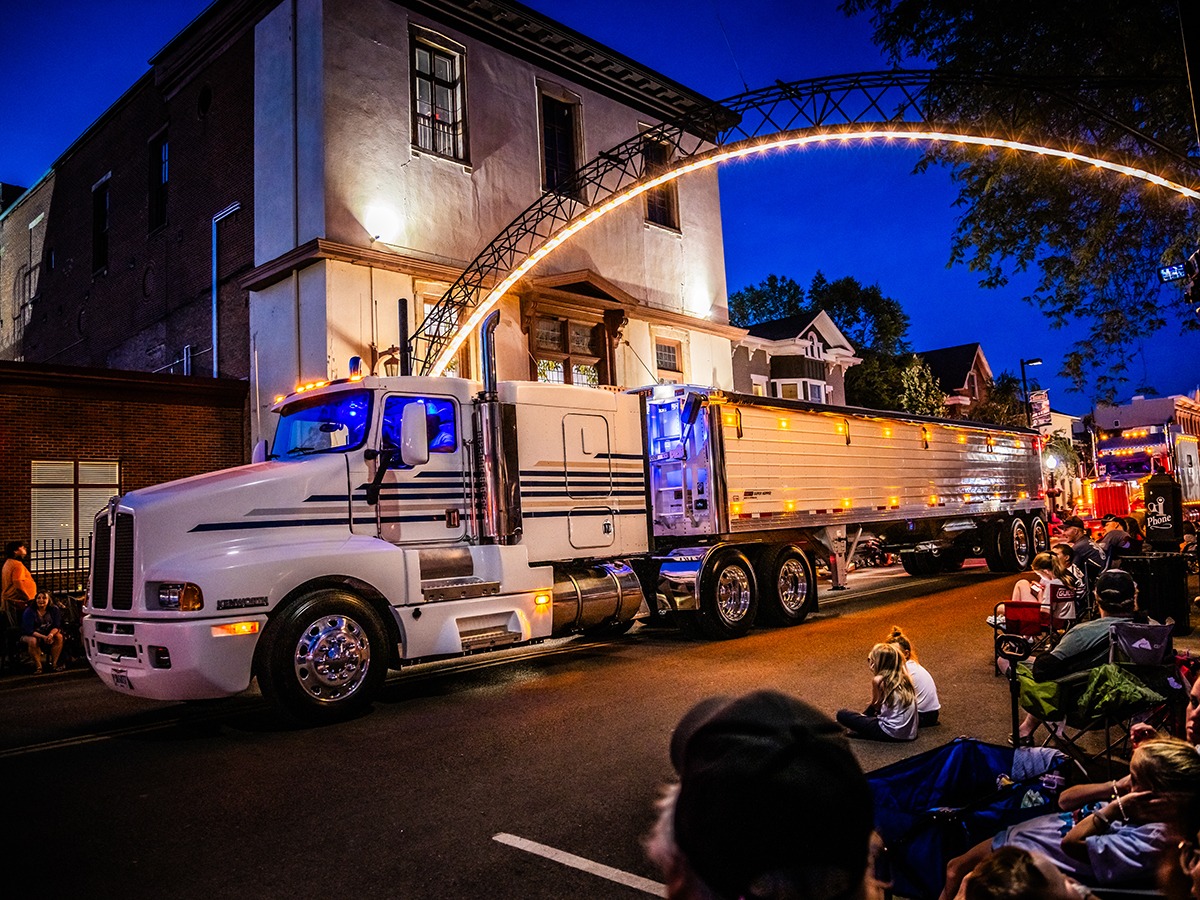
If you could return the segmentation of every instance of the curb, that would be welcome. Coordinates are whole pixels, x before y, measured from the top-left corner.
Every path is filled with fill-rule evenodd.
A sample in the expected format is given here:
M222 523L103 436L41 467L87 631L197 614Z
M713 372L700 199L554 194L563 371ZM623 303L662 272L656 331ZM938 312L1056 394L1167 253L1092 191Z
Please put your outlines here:
M70 668L60 672L51 672L38 675L30 673L24 674L5 675L0 678L0 692L31 685L47 685L68 680L77 680L83 677L96 676L90 666Z

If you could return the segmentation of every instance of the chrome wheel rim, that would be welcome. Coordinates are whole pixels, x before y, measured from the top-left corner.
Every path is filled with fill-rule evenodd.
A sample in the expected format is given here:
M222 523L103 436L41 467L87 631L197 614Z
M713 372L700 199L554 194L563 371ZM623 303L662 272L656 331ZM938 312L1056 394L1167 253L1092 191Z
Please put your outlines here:
M1018 519L1013 522L1012 535L1014 556L1020 568L1024 569L1029 563L1031 558L1029 550L1030 542L1028 530L1024 522Z
M1039 517L1032 522L1033 538L1033 548L1036 553L1046 552L1049 548L1049 538L1047 526Z
M726 622L731 624L739 622L747 615L751 604L751 592L749 574L739 565L728 565L720 572L716 587L716 605L721 618Z
M777 580L777 592L781 607L789 614L797 614L802 611L807 598L807 570L803 563L795 557L789 557L780 568Z
M323 702L343 700L351 695L362 685L369 667L371 651L368 636L360 624L346 615L324 616L311 623L300 636L293 657L294 669L298 684L311 698Z

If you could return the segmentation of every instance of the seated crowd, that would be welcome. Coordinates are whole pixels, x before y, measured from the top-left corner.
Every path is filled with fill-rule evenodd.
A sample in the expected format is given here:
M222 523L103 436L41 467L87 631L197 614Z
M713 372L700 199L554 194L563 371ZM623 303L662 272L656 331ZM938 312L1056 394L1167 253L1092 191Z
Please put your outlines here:
M885 896L887 884L874 876L882 842L873 832L875 811L870 787L849 746L848 735L887 741L913 741L920 727L937 724L940 707L932 677L920 664L908 638L898 629L870 650L871 698L866 711L839 710L836 721L801 701L769 690L738 698L709 698L684 715L671 738L670 758L678 778L660 800L658 821L646 842L648 855L662 870L669 898L746 898L876 900ZM941 900L1063 900L1095 897L1091 890L1127 885L1155 888L1170 900L1200 900L1200 680L1195 679L1185 718L1186 739L1159 734L1147 725L1134 725L1129 774L1120 779L1068 786L1058 796L1059 809L1006 828L947 863ZM1108 555L1085 537L1080 522L1068 519L1055 554L1039 554L1038 581L1014 590L1013 600L1039 596L1050 584L1090 583L1088 595L1075 594L1080 617L1052 648L1031 660L1032 677L1043 681L1094 668L1109 659L1110 625L1139 619L1136 583L1127 572L1092 562ZM1039 720L1030 715L1013 737L1014 744L1029 744ZM1114 526L1106 529L1119 553L1132 550L1127 531ZM1097 618L1086 616L1094 601Z

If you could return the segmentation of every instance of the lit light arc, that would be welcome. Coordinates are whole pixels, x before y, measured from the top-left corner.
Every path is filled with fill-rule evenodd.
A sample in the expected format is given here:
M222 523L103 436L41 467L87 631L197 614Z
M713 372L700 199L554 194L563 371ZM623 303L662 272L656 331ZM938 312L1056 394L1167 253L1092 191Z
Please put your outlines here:
M652 178L639 181L569 222L537 247L490 290L440 353L429 374L441 376L457 356L464 342L514 285L565 242L607 214L647 192L691 172L774 149L801 148L812 145L839 144L877 140L901 140L911 143L933 143L946 142L997 149L1009 149L1076 162L1136 178L1177 193L1192 200L1200 200L1200 189L1184 185L1143 169L1064 149L990 136L951 132L877 127L857 131L844 130L797 134L793 132L731 144L691 158L685 163Z

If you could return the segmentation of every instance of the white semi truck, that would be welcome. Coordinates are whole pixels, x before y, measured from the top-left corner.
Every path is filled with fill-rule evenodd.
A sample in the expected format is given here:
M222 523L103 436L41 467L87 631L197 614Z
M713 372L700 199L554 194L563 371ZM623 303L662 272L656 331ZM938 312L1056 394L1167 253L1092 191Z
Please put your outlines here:
M264 694L297 718L316 720L344 715L369 702L389 670L416 661L502 648L572 633L619 634L639 618L678 618L710 638L738 638L758 621L797 625L817 606L813 558L828 558L837 583L863 529L883 537L913 575L930 575L982 554L994 570L1020 570L1048 543L1034 432L732 394L712 389L667 385L628 394L527 382L497 383L489 362L482 385L456 378L364 377L303 388L275 405L280 418L268 459L115 497L96 519L83 635L89 662L108 686L134 696L175 700L213 698L243 692L256 676ZM492 321L485 330L485 360L490 360Z

